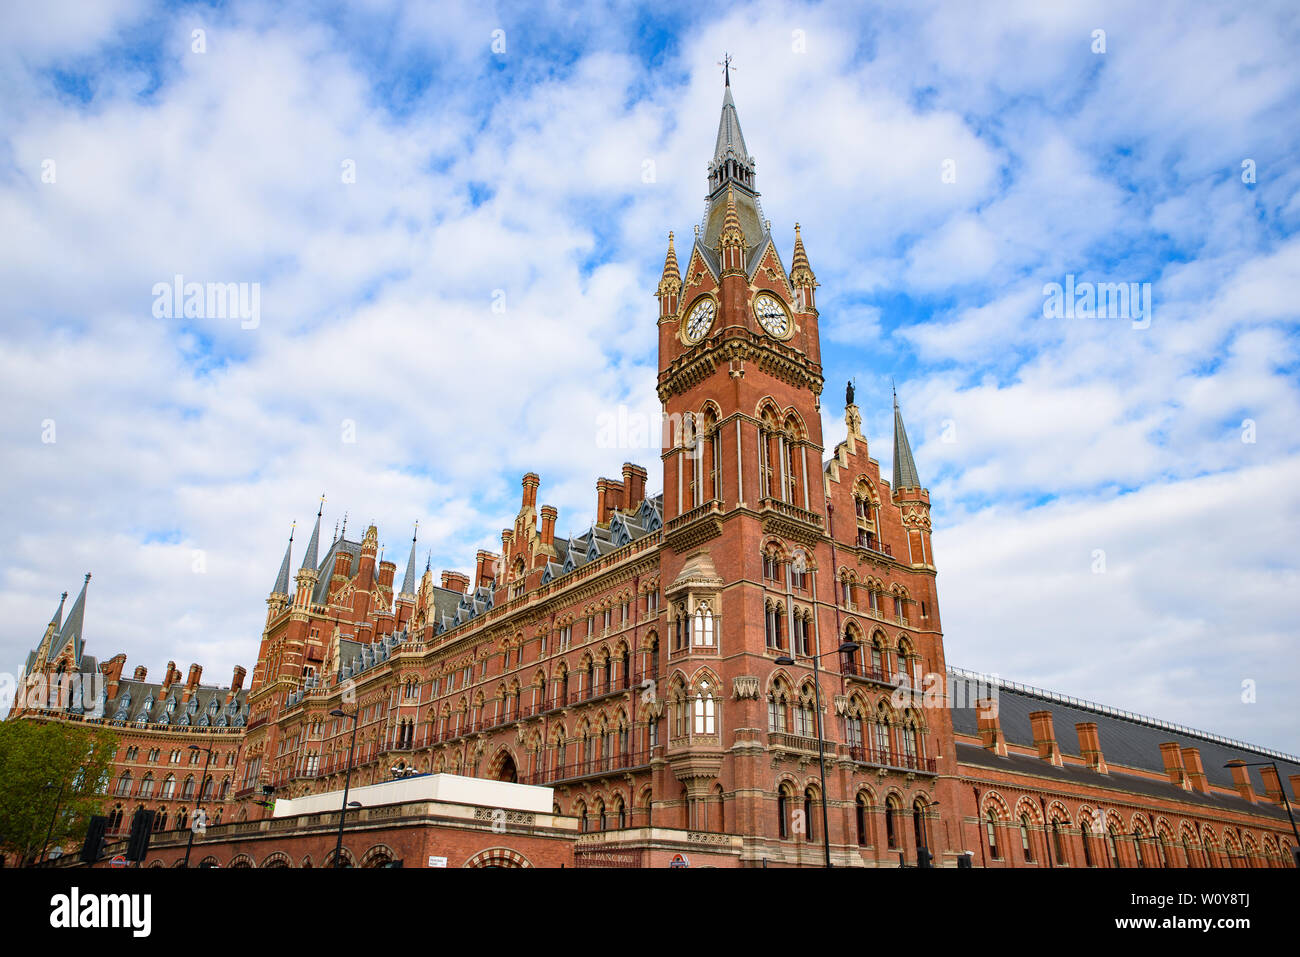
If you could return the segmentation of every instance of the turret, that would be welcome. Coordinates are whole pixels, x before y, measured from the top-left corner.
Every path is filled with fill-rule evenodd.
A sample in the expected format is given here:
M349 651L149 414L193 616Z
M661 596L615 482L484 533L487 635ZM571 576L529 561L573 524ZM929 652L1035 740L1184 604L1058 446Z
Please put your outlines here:
M660 317L666 317L676 316L679 307L679 300L682 284L675 250L673 233L669 232L667 253L660 281L658 285L656 295L660 303Z
M934 567L930 539L931 528L929 492L921 484L898 404L896 391L894 397L894 452L892 496L895 504L899 507L908 541L908 560L911 565Z
M301 567L295 579L296 591L294 603L296 607L307 607L318 578L318 553L321 519L325 498L322 494L312 534L307 547Z

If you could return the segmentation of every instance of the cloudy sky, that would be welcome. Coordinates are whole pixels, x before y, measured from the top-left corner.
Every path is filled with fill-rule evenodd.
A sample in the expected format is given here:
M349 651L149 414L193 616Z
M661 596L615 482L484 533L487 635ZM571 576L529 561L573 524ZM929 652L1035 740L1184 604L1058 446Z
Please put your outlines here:
M520 474L535 469L565 532L591 520L595 479L630 459L655 466L658 451L599 442L601 414L654 412L655 288L669 229L687 237L700 218L721 95L720 54L734 54L733 89L765 205L787 260L798 220L820 283L828 445L842 437L839 382L855 376L873 456L890 463L889 379L896 378L919 468L935 499L935 546L949 662L1289 751L1300 751L1297 716L1300 522L1300 163L1300 18L1292 3L723 4L403 4L379 0L341 5L62 3L5 4L0 62L0 512L11 541L0 557L0 660L16 671L59 599L93 571L85 630L89 651L150 667L204 662L206 679L226 682L235 663L251 665L290 522L309 523L323 491L327 535L346 511L351 532L373 521L400 573L414 521L434 567L468 568L517 510ZM1150 324L1124 318L1044 317L1044 284L1074 282L1151 283ZM185 280L258 284L258 320L157 315L154 285Z

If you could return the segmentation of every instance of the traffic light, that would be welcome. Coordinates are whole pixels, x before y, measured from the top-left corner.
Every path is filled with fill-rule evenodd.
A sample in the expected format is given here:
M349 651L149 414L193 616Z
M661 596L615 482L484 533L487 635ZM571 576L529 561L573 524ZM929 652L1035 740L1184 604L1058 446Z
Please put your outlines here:
M154 817L153 813L142 807L136 810L132 822L126 855L127 860L138 862L143 861L147 853L152 831Z
M105 833L107 822L107 816L98 815L90 817L84 844L80 856L82 863L92 864L99 860L102 854Z

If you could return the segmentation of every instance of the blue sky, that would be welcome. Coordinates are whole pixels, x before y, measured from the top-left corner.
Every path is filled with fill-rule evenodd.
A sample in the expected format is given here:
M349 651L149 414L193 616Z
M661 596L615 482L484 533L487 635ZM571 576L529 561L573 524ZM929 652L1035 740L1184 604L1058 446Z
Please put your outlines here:
M759 4L421 5L372 0L361 4L42 4L8 8L0 44L0 402L1 479L10 546L0 558L0 655L16 669L63 591L93 571L85 640L102 657L122 650L153 673L197 659L212 681L251 661L290 522L308 523L324 490L326 527L375 523L400 572L413 522L434 567L467 569L516 511L521 473L536 469L563 531L591 520L595 479L630 459L654 466L657 450L601 447L597 417L618 408L654 412L655 287L669 229L686 238L700 217L721 96L719 58L734 54L733 89L768 216L787 260L798 221L820 282L828 447L842 436L841 383L854 377L873 455L889 468L889 380L896 380L922 477L933 491L941 600L949 662L1295 752L1300 470L1297 322L1300 317L1299 19L1291 4ZM192 281L260 284L260 321L155 318L152 288L179 273ZM1153 320L1044 318L1044 284L1081 281L1151 283Z

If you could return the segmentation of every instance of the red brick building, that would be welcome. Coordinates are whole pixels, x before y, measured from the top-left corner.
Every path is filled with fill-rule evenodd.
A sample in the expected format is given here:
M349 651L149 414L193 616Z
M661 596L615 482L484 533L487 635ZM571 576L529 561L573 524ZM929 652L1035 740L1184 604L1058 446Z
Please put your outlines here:
M137 807L153 810L155 830L174 830L186 835L195 807L205 805L209 820L220 820L225 811L222 804L231 794L247 713L244 667L236 667L228 689L201 683L202 665L192 664L184 680L174 661L169 661L161 682L148 682L146 667L137 665L131 678L123 677L127 656L120 653L102 663L83 649L87 591L91 576L87 574L80 592L64 621L65 592L36 649L28 655L9 717L43 721L80 722L109 727L118 735L119 745L108 786L108 835L125 834Z
M1047 695L1001 685L990 692L1019 711L953 707L936 590L930 507L895 399L893 469L886 475L870 453L850 386L840 435L823 437L817 282L797 224L788 269L764 213L728 83L711 163L704 220L680 261L672 233L658 288L658 394L666 417L657 492L648 491L649 470L626 463L619 478L598 478L592 520L580 536L556 537L557 510L539 502L540 476L524 475L519 509L497 552L479 551L472 572L418 570L414 538L399 589L395 563L378 560L378 529L321 542L321 511L295 576L291 539L273 587L247 701L248 717L227 821L261 831L263 792L290 799L342 788L349 766L358 785L384 782L396 767L553 787L555 816L576 819L575 861L662 865L678 855L717 866L821 865L825 836L835 866L894 865L924 848L949 867L968 851L976 865L1074 866L1289 863L1290 834L1278 781L1202 767L1196 755L1218 740ZM1279 760L1295 790L1295 760L1232 744L1233 758ZM1055 738L1053 717L1073 721L1081 713L1078 750Z

